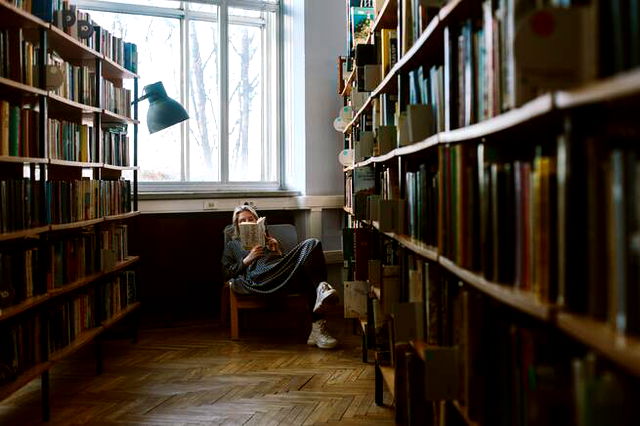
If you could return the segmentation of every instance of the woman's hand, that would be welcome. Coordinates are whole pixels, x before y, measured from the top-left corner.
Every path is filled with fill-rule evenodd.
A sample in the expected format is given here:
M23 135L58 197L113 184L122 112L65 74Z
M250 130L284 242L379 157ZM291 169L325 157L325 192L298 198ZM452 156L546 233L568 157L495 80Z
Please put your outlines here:
M264 247L260 246L256 246L251 249L249 253L243 260L243 265L248 266L264 255Z
M281 252L279 243L276 238L268 236L266 238L266 245L269 251L270 251L277 254L282 254Z

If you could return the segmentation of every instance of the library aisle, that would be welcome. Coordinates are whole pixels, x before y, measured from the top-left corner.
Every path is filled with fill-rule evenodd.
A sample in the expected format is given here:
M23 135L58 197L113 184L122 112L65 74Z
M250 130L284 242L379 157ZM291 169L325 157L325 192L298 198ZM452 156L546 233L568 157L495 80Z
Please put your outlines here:
M389 400L381 408L374 403L374 364L362 364L360 338L337 316L330 318L330 326L342 343L338 349L329 351L306 346L303 330L284 333L280 330L247 330L247 337L239 341L228 340L228 328L209 321L195 322L171 328L141 329L137 344L126 338L106 340L102 346L109 360L101 375L96 375L92 347L88 347L58 364L51 370L51 422L42 423L40 408L40 383L34 381L0 404L0 425L135 424L204 424L208 425L227 424L261 425L266 424L299 425L307 424L352 425L392 425L394 413Z

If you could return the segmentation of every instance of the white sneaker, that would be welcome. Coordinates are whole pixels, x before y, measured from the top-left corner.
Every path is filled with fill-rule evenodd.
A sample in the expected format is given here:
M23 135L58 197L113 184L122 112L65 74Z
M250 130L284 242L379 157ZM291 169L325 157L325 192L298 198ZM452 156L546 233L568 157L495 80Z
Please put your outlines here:
M337 340L333 337L329 335L326 326L326 320L318 320L312 323L312 329L307 341L307 345L315 345L319 348L324 349L329 349L333 348L338 344Z
M338 299L338 295L336 290L328 283L323 281L317 287L316 293L317 293L315 305L313 311L315 313L322 313L326 311L329 305L337 303Z

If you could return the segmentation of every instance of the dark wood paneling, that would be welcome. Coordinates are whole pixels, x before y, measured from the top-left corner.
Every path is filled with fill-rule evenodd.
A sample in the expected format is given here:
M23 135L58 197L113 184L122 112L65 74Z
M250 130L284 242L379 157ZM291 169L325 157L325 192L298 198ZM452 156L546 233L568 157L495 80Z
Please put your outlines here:
M220 262L223 250L222 230L231 220L231 212L202 212L196 213L162 214L144 214L136 218L130 231L130 253L142 256L142 261L138 270L139 296L143 306L143 320L164 323L170 323L184 319L207 318L217 318L219 314L219 301L222 278ZM293 223L293 211L270 211L267 215L269 223Z

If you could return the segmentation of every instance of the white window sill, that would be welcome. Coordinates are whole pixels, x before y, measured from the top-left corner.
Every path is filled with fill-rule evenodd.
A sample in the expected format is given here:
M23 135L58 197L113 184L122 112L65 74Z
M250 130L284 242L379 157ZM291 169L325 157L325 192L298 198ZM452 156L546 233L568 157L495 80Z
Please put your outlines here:
M139 193L139 209L142 214L177 213L208 212L220 211L225 212L232 211L237 206L247 202L253 203L259 211L272 210L303 210L320 211L324 209L342 209L344 197L343 195L302 196L296 192L290 191L247 192L237 191L239 192L175 193Z

